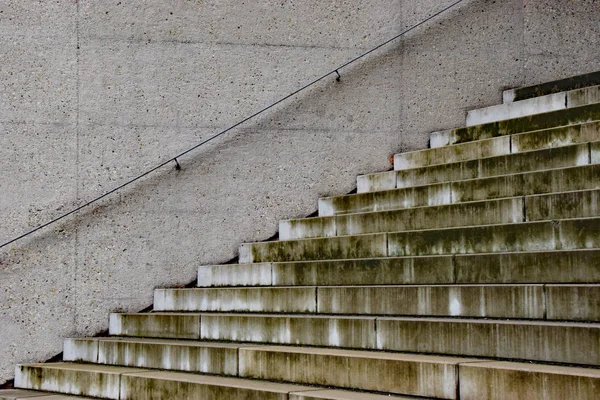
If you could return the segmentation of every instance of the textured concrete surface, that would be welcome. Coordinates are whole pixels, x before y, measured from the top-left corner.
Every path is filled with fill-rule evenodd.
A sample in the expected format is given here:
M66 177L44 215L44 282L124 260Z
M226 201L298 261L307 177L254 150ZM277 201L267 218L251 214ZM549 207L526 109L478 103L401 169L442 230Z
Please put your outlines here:
M375 328L375 318L366 316L356 317L267 315L227 314L222 315L213 314L209 315L202 315L201 340L215 340L268 343L340 347L370 349L374 349L376 345Z
M490 357L592 365L597 365L600 359L598 352L589 350L597 348L600 337L600 325L595 324L549 322L545 321L516 321L444 319L378 318L377 349L423 353L451 354L465 356Z
M465 111L498 103L503 89L592 71L598 65L598 28L595 2L544 1L540 2L468 0L460 8L410 33L406 39L343 71L340 84L330 79L294 101L276 108L257 121L181 160L182 172L166 168L90 210L5 249L0 254L0 344L0 382L10 378L16 362L36 362L59 353L63 336L92 335L107 328L106 312L139 310L151 304L152 288L184 284L194 280L198 265L222 262L236 256L238 243L263 240L275 233L278 220L311 214L320 195L339 195L351 191L356 174L388 170L387 156L394 151L426 148L429 132L463 125ZM30 2L7 0L0 3L0 55L4 63L0 77L0 157L2 161L0 238L5 241L76 206L201 140L451 3L444 1L373 0L324 2L224 1L217 3L195 1L95 2L90 1Z
M566 400L571 399L592 400L596 398L600 387L600 375L599 370L569 367L541 365L534 365L526 363L498 362L483 362L479 363L469 363L460 365L460 398L467 400L477 400L481 399L500 400L508 398L518 400L532 400L555 399Z
M109 331L109 335L122 336L131 336L150 337L192 339L198 339L200 335L200 316L191 314L160 314L156 313L148 314L121 314L114 313L110 314Z
M288 381L298 383L310 382L315 384L347 388L357 388L365 390L449 399L454 399L457 391L458 377L456 364L470 360L463 358L439 357L330 349L295 348L273 346L269 347L240 349L240 376L260 379Z

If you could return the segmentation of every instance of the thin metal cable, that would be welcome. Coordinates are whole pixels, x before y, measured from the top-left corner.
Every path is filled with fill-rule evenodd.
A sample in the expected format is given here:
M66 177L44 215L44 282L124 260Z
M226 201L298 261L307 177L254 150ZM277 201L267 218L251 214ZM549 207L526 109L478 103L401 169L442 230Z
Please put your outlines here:
M0 245L0 248L7 246L46 227L59 221L87 207L133 183L172 162L176 163L177 167L179 167L178 159L209 142L230 131L261 114L323 80L331 75L336 74L339 81L339 71L410 32L415 29L443 13L453 8L465 0L459 0L441 10L386 41L352 59L333 70L325 74L300 88L268 106L203 141L167 160L140 175L133 178L115 188L92 200L56 218L33 229L11 240Z

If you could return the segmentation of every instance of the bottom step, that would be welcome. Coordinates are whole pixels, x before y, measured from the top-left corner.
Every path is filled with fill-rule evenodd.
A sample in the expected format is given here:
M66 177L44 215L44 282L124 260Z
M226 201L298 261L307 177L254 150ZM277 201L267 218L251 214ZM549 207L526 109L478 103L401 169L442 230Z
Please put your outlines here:
M20 387L119 400L136 400L159 399L180 400L186 399L218 400L222 399L267 400L359 400L409 399L403 396L381 395L340 390L332 390L315 387L226 377L199 375L186 373L103 366L87 364L54 363L45 364L19 365L16 370L15 386ZM33 397L27 397L26 393L35 393L21 390L6 391L6 398L0 393L0 399L38 398L42 400L51 400L84 399L80 397L73 397L48 393L37 394ZM26 396L15 397L18 392Z

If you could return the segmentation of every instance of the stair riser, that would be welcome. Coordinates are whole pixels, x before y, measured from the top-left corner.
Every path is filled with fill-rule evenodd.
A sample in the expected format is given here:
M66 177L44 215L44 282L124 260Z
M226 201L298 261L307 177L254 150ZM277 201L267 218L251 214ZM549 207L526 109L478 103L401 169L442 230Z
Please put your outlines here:
M172 399L233 399L256 400L288 400L288 393L283 393L273 392L256 387L251 389L227 386L221 386L169 380L163 380L155 378L140 376L129 376L125 375L122 379L120 400Z
M377 348L383 350L429 353L541 361L593 365L600 363L600 354L589 349L597 348L600 337L600 327L584 327L520 324L461 322L444 321L440 322L414 320L406 321L381 318L377 322L378 337Z
M597 85L591 87L565 92L546 95L525 100L498 105L481 109L472 110L467 113L466 127L484 124L499 121L555 111L592 104L600 102L600 89Z
M155 311L224 311L247 312L247 306L238 302L228 302L228 299L218 296L220 291L239 292L238 298L251 297L255 306L253 311L264 312L272 312L273 304L279 304L278 311L291 313L309 309L305 312L332 314L391 315L446 316L517 318L542 319L545 315L544 290L542 285L538 286L413 286L391 287L380 286L372 287L335 287L303 288L311 296L302 296L297 289L260 288L175 290L160 295L161 298L173 298L159 304L171 304L175 306L171 309L155 305ZM206 304L218 304L219 307L207 309ZM283 304L290 304L287 310Z
M550 285L546 287L548 303L547 314L547 319L566 320L600 321L600 285L583 285L579 286L559 285Z
M462 181L450 182L418 187L375 192L322 199L319 204L333 215L342 214L376 212L430 206L455 204L465 202L491 200L495 199L582 190L591 190L600 188L600 164L587 165L562 169L541 171Z
M60 393L95 397L119 400L119 388L121 377L118 373L108 373L54 369L40 369L30 366L17 366L15 378L15 387L25 389L39 390Z
M243 244L240 248L240 263L324 260L351 258L393 257L485 253L537 251L591 249L600 247L600 220L596 218L589 219L536 222L519 224L499 225L391 233L273 242Z
M263 316L234 315L202 315L201 340L211 340L282 344L304 345L366 349L376 349L375 318L366 317L362 318L339 318L333 317L317 318Z
M241 263L299 261L345 259L356 258L384 257L388 255L387 244L387 234L377 234L372 235L337 237L325 239L314 239L298 241L283 241L275 242L242 244L239 249L239 259Z
M450 131L446 134L438 135L435 141L437 147L444 143L448 145L486 139L501 136L552 128L557 127L596 121L600 119L600 105L596 104L583 106L513 119L456 129Z
M65 361L86 362L110 365L145 368L236 376L238 367L238 348L230 345L214 346L206 345L202 346L181 344L132 342L109 340L79 339L65 339L63 358Z
M193 290L159 289L154 291L154 311L214 311L225 312L229 311L260 312L274 312L313 313L317 311L315 302L316 296L316 288L304 287L300 288L236 289L201 289Z
M482 287L472 286L420 286L418 287L362 287L340 288L319 288L318 295L318 309L320 313L336 314L444 316L518 318L537 319L545 318L544 291L542 286L486 286Z
M600 248L600 219L585 219L583 220L564 220L559 223L549 222L541 222L537 223L450 229L445 230L395 233L388 234L388 256L404 256L440 254L462 254L508 252L533 251L566 250L593 248Z
M600 133L600 121L592 122L553 128L501 137L412 152L394 155L394 167L395 171L423 168L438 165L462 162L472 160L515 154L522 152L554 148L577 144L597 141ZM390 186L391 178L385 174L366 175L358 180L358 192L394 189Z
M126 336L139 337L162 338L194 339L198 339L200 335L200 315L176 315L130 314L111 314L109 322L109 334L113 336Z
M490 367L486 368L479 367L475 364L464 364L460 366L460 400L501 400L510 399L519 400L542 399L593 399L597 398L600 381L600 375L592 376L580 375L587 372L580 370L576 373L570 374L561 374L558 368L545 372L526 371L521 368L509 369L502 368L504 363L489 363ZM494 368L495 364L499 367Z
M250 264L205 266L199 268L198 286L202 287L233 286L286 286L377 285L477 283L532 283L541 282L586 283L600 282L600 251L574 251L568 252L495 254L487 255L459 255L455 257L446 256L393 258L312 262ZM247 274L246 268L254 271L261 267L260 276L268 276L268 279L258 280Z
M245 377L270 380L296 382L348 388L360 388L366 390L450 399L456 398L458 379L456 364L448 364L352 357L346 357L324 354L282 353L257 349L240 349L240 375Z

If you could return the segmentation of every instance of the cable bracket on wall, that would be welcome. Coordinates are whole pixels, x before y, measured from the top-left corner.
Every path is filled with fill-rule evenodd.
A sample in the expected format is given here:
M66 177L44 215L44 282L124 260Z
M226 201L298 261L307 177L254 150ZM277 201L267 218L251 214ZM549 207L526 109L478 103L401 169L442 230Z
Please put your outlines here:
M339 82L341 81L341 76L338 70L336 68L335 73L337 74L336 81Z
M178 171L182 170L181 169L181 167L177 159L178 158L173 158L173 160L176 164L175 169Z

